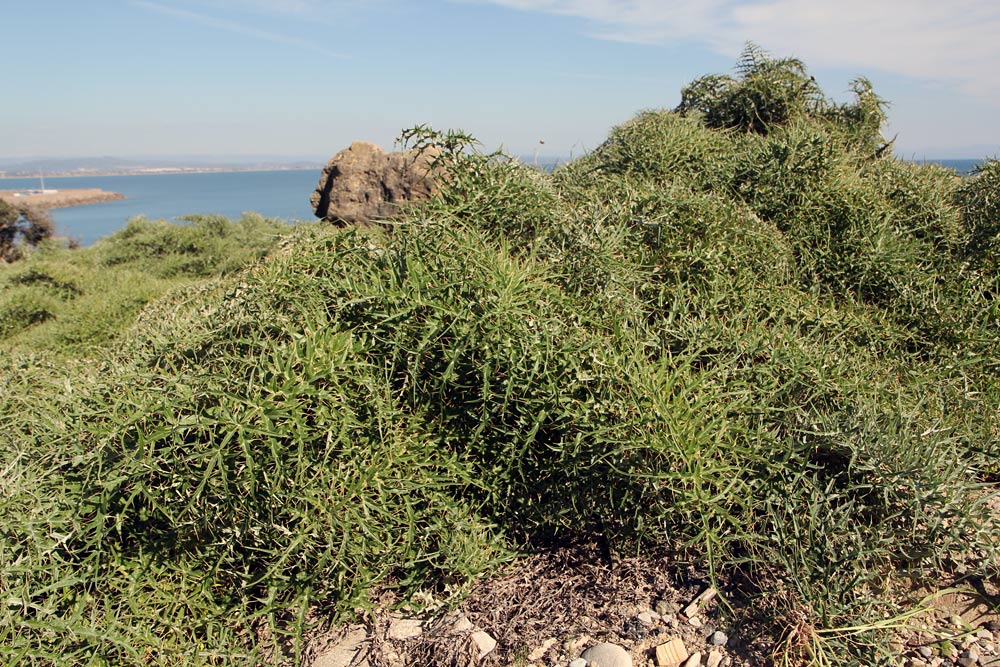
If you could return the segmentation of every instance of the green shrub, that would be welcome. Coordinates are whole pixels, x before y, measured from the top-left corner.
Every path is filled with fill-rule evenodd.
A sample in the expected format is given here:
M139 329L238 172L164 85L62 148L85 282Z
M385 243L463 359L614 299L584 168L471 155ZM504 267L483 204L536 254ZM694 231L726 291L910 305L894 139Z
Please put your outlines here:
M213 216L192 218L187 225L172 225L162 221L134 220L124 229L88 248L72 249L42 242L27 258L0 271L0 323L0 346L80 352L109 344L134 322L139 311L171 290L217 275L230 273L260 259L289 228L281 223L250 215L236 222Z
M249 214L234 222L221 216L194 215L184 217L185 224L173 224L163 221L151 221L141 218L131 219L125 228L98 243L95 248L106 266L141 263L159 277L168 278L183 275L197 277L229 273L263 257L286 228L284 224L274 220L267 220L256 214Z
M980 165L974 175L963 182L962 186L955 194L956 204L961 210L968 234L966 253L975 265L995 275L1000 267L1000 197L1000 160L992 159Z

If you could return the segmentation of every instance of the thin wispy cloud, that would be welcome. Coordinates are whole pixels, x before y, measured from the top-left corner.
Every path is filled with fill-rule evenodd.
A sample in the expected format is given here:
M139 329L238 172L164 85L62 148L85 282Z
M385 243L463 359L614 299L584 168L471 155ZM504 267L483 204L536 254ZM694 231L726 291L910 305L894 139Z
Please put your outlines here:
M697 40L726 55L735 55L749 39L780 55L795 55L810 65L855 69L861 74L874 70L946 85L1000 104L1000 41L1000 4L989 0L954 0L947 4L936 0L756 0L482 0L486 2L515 9L577 17L593 23L590 35L603 39L642 43L666 43L679 40Z
M201 13L148 0L130 0L132 5L143 9L179 20L245 36L251 38L313 52L330 58L349 59L349 55L333 51L324 47L291 35L261 29L226 18L220 18ZM283 3L291 5L295 3Z

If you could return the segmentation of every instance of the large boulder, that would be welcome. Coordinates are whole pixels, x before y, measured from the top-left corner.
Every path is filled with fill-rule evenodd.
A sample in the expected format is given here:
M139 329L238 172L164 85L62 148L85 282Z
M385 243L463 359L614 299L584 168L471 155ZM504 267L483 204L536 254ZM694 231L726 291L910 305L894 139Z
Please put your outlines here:
M435 151L410 151L388 153L378 146L368 142L356 142L332 158L325 166L317 187L310 200L317 218L340 224L376 222L398 216L401 204L428 200L438 191L432 167Z

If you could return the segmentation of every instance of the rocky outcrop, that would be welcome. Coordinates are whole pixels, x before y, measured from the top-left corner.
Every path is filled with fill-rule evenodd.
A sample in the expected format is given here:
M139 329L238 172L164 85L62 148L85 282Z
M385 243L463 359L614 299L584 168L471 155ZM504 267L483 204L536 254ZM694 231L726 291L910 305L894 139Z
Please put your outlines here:
M350 224L372 222L394 218L399 214L401 205L428 200L438 191L431 163L437 153L430 151L419 152L415 150L390 153L369 142L356 142L332 158L324 168L318 185L311 198L314 213L318 218L339 224Z

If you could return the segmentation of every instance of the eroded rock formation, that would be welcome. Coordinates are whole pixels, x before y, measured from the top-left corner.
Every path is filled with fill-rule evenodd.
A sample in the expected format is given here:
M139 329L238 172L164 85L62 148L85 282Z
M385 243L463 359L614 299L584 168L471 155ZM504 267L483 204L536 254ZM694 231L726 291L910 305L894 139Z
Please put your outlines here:
M401 204L424 201L430 198L438 191L431 163L436 153L429 151L419 152L415 150L389 153L369 142L354 142L351 146L338 153L324 167L319 183L311 198L314 213L319 218L339 224L376 222L393 218L399 214Z

